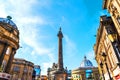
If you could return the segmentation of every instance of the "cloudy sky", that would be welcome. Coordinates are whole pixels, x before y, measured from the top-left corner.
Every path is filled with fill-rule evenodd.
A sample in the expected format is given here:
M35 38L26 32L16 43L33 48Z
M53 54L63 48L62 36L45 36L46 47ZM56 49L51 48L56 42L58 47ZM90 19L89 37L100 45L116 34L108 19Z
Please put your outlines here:
M81 62L84 58L85 55L93 62L94 66L97 66L94 56L93 46L96 38L93 36L96 34L99 24L99 17L102 15L106 14L105 10L102 10L102 0L0 0L0 17L4 17L4 18L9 15L13 18L12 19L16 24L20 32L20 46L23 48L19 48L15 56L17 58L22 58L32 62L37 65L41 65L42 74L46 74L48 66L49 67L51 67L53 62L57 63L58 53L58 39L57 34L61 26L63 34L64 35L63 42L63 51L64 63L64 67L68 67L68 69L74 69L79 67Z

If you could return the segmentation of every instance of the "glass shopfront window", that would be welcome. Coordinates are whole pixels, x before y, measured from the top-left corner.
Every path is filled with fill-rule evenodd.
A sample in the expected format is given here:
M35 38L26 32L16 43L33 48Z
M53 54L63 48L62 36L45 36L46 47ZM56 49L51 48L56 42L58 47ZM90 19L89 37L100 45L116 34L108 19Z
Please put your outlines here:
M86 79L89 80L93 80L93 73L92 75L93 71L91 70L86 70Z

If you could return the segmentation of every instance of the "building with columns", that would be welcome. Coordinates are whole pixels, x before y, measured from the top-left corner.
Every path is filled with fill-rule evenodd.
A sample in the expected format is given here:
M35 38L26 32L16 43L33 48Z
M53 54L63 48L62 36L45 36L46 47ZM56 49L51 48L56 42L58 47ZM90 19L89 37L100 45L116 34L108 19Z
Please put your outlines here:
M117 29L114 24L112 19L109 15L109 17L105 15L103 16L101 16L100 19L100 25L97 33L96 42L94 46L95 58L98 64L99 71L101 75L101 78L104 80L119 80L120 78L120 62L119 64L120 58L120 52L119 37L118 39L119 33L118 35Z
M110 80L114 79L112 80L119 80L120 78L120 0L103 0L103 9L108 9L106 10L110 13L110 17L105 16L101 16L100 19L100 25L98 31L96 41L96 45L95 43L94 49L96 57L96 59L98 63L101 75L104 80L108 79Z
M0 72L2 72L9 73L10 71L12 62L17 49L19 48L19 31L15 23L10 19L13 19L9 16L6 17L8 18L0 18Z
M58 63L57 64L55 63L54 62L52 68L48 68L48 74L47 72L48 78L48 80L66 80L67 76L66 70L63 68L63 56L62 43L63 33L62 35L61 27L57 35L58 37Z
M120 37L120 0L103 0L103 9L107 9L110 14L114 24L115 24L115 26Z
M10 73L12 77L12 80L19 80L17 79L22 80L32 80L32 76L34 67L34 64L31 62L24 59L16 58L15 58L12 63L12 65Z
M86 58L86 56L85 56L83 61L81 62L80 67L76 68L77 69L72 70L72 75L71 73L72 77L72 80L99 80L99 72L98 67L94 67L91 61Z

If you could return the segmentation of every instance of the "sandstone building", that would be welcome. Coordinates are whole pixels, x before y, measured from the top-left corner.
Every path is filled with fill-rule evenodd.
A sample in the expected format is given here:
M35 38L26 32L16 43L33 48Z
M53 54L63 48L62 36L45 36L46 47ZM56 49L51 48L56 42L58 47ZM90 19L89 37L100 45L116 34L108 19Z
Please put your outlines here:
M80 67L76 68L77 69L72 70L72 80L99 80L99 72L98 67L94 67L91 61L86 58L86 56L85 56L83 61L81 62Z
M13 19L9 16L6 17L8 18L0 18L0 72L2 72L9 73L10 71L11 66L12 62L13 59L17 49L19 48L19 31L15 23L10 19Z
M100 19L100 24L97 34L96 43L94 47L94 49L96 57L97 62L99 66L98 66L103 80L119 80L120 78L120 0L103 0L103 9L107 9L110 14L110 17L105 16L101 16Z
M103 0L103 9L107 9L110 14L112 19L114 23L116 28L119 35L120 37L120 0Z
M12 63L12 65L10 73L12 76L12 80L19 80L17 79L22 80L32 80L32 76L34 67L34 64L31 62L24 59L16 58L15 58Z
M118 78L120 73L120 69L119 64L120 57L119 53L120 53L119 41L118 37L119 35L115 26L112 20L112 18L105 15L103 16L101 16L100 19L100 25L97 33L96 44L94 45L95 57L98 64L99 72L100 70L101 78L104 80L116 80L116 78Z

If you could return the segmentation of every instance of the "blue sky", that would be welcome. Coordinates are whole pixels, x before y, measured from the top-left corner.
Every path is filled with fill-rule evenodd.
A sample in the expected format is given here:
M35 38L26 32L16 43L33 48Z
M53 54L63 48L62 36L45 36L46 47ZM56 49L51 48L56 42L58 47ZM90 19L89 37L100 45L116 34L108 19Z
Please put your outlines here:
M96 38L94 36L96 33L99 26L99 17L107 13L106 11L102 10L102 0L28 0L9 0L3 1L5 0L0 0L0 17L5 17L9 15L12 16L13 20L16 24L20 32L20 46L23 48L19 48L15 56L15 57L19 58L23 58L34 63L34 64L39 65L41 66L42 74L46 74L47 69L48 67L52 67L53 62L57 63L58 53L58 39L57 34L60 27L62 28L63 36L64 34L63 43L63 51L64 63L64 67L68 66L68 69L73 69L78 68L85 55L93 62L94 66L97 66L94 56L93 46Z

